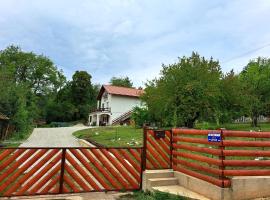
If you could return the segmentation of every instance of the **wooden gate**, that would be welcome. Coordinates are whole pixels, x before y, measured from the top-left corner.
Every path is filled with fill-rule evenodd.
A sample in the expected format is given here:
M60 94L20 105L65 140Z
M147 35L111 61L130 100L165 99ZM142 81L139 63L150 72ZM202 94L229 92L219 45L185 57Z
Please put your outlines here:
M141 188L142 173L141 166L142 148L5 148L0 150L0 196L13 196L51 194L102 191L125 190L135 190Z
M171 168L172 162L171 163L172 157L172 134L170 130L161 130L145 129L144 132L144 149L146 157L144 165L145 167L146 165L145 169L167 169Z

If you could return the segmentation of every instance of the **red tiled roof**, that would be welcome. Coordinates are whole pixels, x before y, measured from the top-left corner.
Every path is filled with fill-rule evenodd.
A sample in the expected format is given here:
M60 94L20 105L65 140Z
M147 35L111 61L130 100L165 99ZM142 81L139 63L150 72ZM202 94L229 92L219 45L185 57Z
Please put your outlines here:
M104 91L106 91L110 94L117 95L125 96L138 97L144 93L144 90L140 89L131 88L123 87L108 85L103 85L101 88L100 93L99 91L98 99L100 99Z

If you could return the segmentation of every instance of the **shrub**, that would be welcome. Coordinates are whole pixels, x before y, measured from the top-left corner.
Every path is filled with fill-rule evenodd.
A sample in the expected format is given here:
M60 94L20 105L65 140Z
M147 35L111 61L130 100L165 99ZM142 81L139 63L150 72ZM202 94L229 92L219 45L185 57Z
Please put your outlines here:
M133 111L132 115L131 117L133 121L134 119L135 125L135 126L140 127L141 127L146 123L148 123L150 118L149 116L148 109L143 107L135 107Z

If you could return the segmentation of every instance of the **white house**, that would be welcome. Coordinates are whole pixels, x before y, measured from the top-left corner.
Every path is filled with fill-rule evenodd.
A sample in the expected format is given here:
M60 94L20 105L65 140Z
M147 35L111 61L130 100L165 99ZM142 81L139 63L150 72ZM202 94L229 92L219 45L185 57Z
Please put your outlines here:
M103 85L101 88L97 98L98 102L97 103L97 109L90 113L88 121L89 125L103 126L108 125L112 125L124 123L129 121L131 116L132 110L135 106L141 106L141 100L139 99L140 95L144 92L142 89L138 89L122 87L109 85Z

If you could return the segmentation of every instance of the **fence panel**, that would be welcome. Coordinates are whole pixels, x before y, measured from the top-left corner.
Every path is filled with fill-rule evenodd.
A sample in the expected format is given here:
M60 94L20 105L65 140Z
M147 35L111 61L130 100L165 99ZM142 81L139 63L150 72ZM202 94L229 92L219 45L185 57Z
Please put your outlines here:
M173 169L180 172L187 174L211 183L220 187L230 187L230 180L224 176L224 166L223 159L224 161L223 150L224 150L223 141L217 142L209 142L207 138L208 133L217 133L221 134L221 130L206 130L184 129L172 129L173 135Z
M142 172L142 148L2 148L0 151L0 196L13 196L36 195L47 194L70 193L82 192L101 191L128 190L136 190L141 188Z
M233 176L270 176L270 132L256 132L242 131L220 130L203 130L181 129L173 129L173 169L209 182L221 187L230 187L230 178ZM221 142L209 142L207 138L209 133L219 133L221 137Z
M59 189L59 185L62 153L61 149L23 148L19 148L17 149L0 149L0 196L19 196L24 195L47 194L53 194L58 193Z
M171 168L171 146L172 146L171 142L172 136L171 131L168 130L164 131L160 131L157 134L156 130L148 129L144 132L145 136L145 144L146 162L146 169L166 169ZM159 134L159 136L155 135Z
M223 161L226 168L224 171L224 175L229 177L236 176L270 176L270 132L257 132L239 131L223 130L224 140L224 144L225 148L223 152L224 156L226 156L226 160Z
M106 191L117 190L135 190L140 188L141 178L141 149L139 148L130 149L100 148L93 148L89 149L67 149L66 154L66 159L64 167L65 171L63 179L64 179L63 190L64 193L75 192Z

